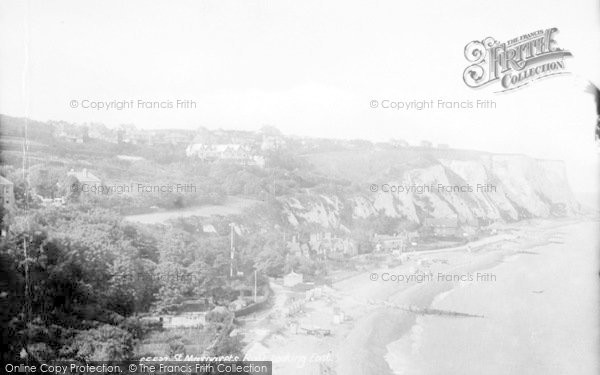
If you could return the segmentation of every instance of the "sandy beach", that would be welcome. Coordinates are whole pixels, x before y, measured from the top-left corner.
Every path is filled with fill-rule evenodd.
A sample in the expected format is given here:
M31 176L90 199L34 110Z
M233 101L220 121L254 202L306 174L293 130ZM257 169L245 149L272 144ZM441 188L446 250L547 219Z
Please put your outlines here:
M402 265L394 268L385 267L364 272L335 283L332 288L325 288L321 297L307 302L292 319L282 317L277 308L266 316L261 324L251 323L246 327L250 336L261 326L265 331L249 345L249 358L272 357L274 374L433 374L453 370L448 363L432 361L434 349L423 351L422 344L435 349L437 343L460 336L456 330L438 329L435 322L445 322L451 327L462 327L464 332L491 319L498 304L511 300L510 295L520 292L521 284L528 294L540 298L523 284L506 281L515 279L513 273L526 273L527 277L534 280L547 278L542 266L525 262L521 267L512 267L528 257L544 258L547 248L565 247L555 233L563 231L580 238L582 234L573 229L593 225L598 223L585 223L575 224L571 221L533 221L507 226L506 231L513 234L510 238L471 244L467 249L411 254ZM317 327L330 330L332 335L321 337L290 331L286 324L291 320L303 327ZM408 275L416 272L433 277L416 281L389 281L391 275ZM339 324L333 323L335 310L344 311L345 321ZM488 348L491 353L498 353L506 336L499 332L498 347ZM449 352L475 352L464 344ZM591 263L596 260L586 253L583 262ZM553 328L553 318L545 321L547 330ZM595 243L588 229L587 243ZM561 264L560 260L553 258L547 264ZM490 290L495 290L494 303L490 300ZM515 322L522 315L517 314L509 317ZM466 339L473 346L477 347L476 340ZM435 363L440 365L426 367L422 363ZM380 279L372 281L371 274L377 274ZM481 288L481 293L464 292ZM530 312L520 311L523 316L532 316ZM463 299L449 298L455 293ZM462 373L477 373L472 368ZM452 363L453 355L447 355L448 361ZM443 353L445 347L437 347ZM485 364L493 361L478 361Z

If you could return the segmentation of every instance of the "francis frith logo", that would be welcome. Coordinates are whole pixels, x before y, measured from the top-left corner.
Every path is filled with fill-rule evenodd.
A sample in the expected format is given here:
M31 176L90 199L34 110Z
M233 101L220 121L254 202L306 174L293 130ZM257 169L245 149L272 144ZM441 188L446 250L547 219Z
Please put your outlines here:
M464 55L471 64L464 70L463 79L466 85L472 88L479 88L489 84L498 83L501 87L498 92L511 90L521 87L539 79L554 75L568 73L565 69L565 58L573 55L569 51L558 47L555 37L558 31L557 27L543 30L538 30L512 39L505 42L500 42L491 37L486 38L480 41L472 41L465 46Z

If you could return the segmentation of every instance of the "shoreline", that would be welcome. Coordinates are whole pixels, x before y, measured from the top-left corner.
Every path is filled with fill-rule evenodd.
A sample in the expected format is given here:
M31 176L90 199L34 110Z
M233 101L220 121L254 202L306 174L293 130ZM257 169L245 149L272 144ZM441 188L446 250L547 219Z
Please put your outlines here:
M387 358L389 353L388 345L410 334L419 317L427 318L428 314L454 316L457 320L479 315L470 311L444 311L430 308L436 297L460 287L464 280L445 280L425 282L390 282L379 279L375 281L370 279L370 273L406 275L426 271L434 273L453 274L482 272L501 264L510 256L533 253L536 247L548 244L557 228L596 220L584 217L554 220L536 219L504 225L503 232L510 236L498 241L483 240L479 246L472 243L461 249L441 249L426 253L406 253L410 259L395 267L377 267L334 282L333 287L323 287L322 297L306 302L300 311L289 317L282 315L286 301L285 293L275 293L277 309L265 313L261 320L245 326L245 330L251 338L248 344L250 357L273 358L273 374L318 374L322 373L341 374L395 374ZM290 323L306 327L313 326L327 329L332 333L324 338L290 330ZM347 318L341 323L335 323L333 313L336 309L343 312Z
M396 373L436 374L441 369L449 373L486 374L504 374L509 363L513 372L525 374L598 374L597 350L599 342L594 332L598 333L597 316L598 296L595 288L588 288L597 282L597 224L590 221L552 230L548 244L533 247L506 257L502 262L489 271L497 276L499 282L486 284L467 283L437 297L432 306L438 309L461 309L484 315L485 319L464 320L430 316L419 317L410 332L387 346L389 353L386 358Z
M384 375L391 375L395 373L385 357L389 354L388 345L406 337L417 323L417 317L427 314L420 314L393 309L386 307L382 307L377 310L371 312L357 321L354 327L345 339L342 346L337 350L336 361L337 373L369 374L376 373ZM494 268L502 263L506 258L540 246L548 244L552 236L552 230L556 228L591 221L589 220L567 220L558 222L554 221L544 221L528 223L520 228L519 239L509 240L491 244L492 249L484 250L475 255L473 261L445 271L472 272L479 272ZM450 292L457 287L453 282L429 283L427 284L412 284L388 296L387 301L401 305L414 305L424 308L431 308L436 298L445 293ZM433 253L442 253L442 249Z
M388 352L387 345L409 334L411 329L416 323L417 317L428 314L404 311L388 307L382 307L360 320L346 341L350 344L339 350L337 368L339 373L347 373L352 370L354 374L369 374L376 370L378 374L387 375L394 374L386 359ZM416 306L423 308L430 308L436 297L452 290L456 286L451 282L434 282L429 284L418 284L412 285L389 296L388 300L394 304ZM489 254L481 254L487 259L478 259L475 264L470 264L451 270L461 272L472 272L484 270L499 264L505 256L497 251ZM357 372L357 368L362 368Z

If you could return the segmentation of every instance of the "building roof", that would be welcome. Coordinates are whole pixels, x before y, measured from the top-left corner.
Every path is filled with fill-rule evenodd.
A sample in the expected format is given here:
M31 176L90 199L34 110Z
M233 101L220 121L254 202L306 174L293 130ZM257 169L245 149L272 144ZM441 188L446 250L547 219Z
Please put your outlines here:
M284 278L290 278L288 277L297 278L302 278L303 276L302 274L296 273L293 271L290 272L290 273L284 276Z
M201 226L204 233L217 233L217 231L213 225L211 224L205 224Z
M86 169L84 169L81 171L74 171L73 169L67 173L69 174L67 175L76 177L79 182L88 182L101 183L101 180Z
M229 149L237 151L237 150L241 149L241 145L237 144L217 144L212 147L215 151L222 152L223 152Z
M15 185L11 181L2 176L0 176L0 185Z

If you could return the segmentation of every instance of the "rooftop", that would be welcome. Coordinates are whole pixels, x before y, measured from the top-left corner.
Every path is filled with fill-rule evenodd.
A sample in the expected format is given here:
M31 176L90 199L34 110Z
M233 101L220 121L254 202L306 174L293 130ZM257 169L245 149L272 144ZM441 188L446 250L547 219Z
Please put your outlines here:
M98 177L93 174L86 169L84 169L81 171L74 171L72 168L68 173L69 176L73 176L77 178L80 182L87 181L92 181L100 183L101 181Z
M2 176L0 176L0 185L13 185L13 182L12 182L4 177Z

